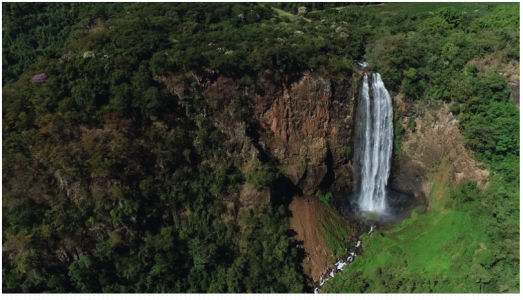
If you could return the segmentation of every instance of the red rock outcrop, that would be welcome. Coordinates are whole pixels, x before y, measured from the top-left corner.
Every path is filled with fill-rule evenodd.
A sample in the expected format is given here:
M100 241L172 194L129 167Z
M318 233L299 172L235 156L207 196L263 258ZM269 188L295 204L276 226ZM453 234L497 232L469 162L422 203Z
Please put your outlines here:
M261 156L259 148L276 158L282 164L287 177L307 195L314 194L330 172L334 173L336 169L343 169L343 173L350 171L349 162L342 157L342 148L351 144L354 107L354 90L351 80L330 79L311 73L307 73L275 80L272 74L268 73L253 85L244 87L240 81L220 76L208 83L202 91L202 96L213 110L209 116L215 125L227 136L225 146L243 166L249 166ZM333 186L339 189L350 186L350 176L330 176L328 184L337 183ZM242 119L237 109L244 109L249 106L249 111L244 113L251 119ZM255 133L249 131L254 123L256 127Z
M344 80L327 78L314 73L305 73L278 79L271 72L267 72L252 85L248 86L242 84L240 80L210 73L199 78L197 86L183 88L179 80L166 77L156 78L165 84L172 94L182 97L187 94L194 95L197 89L206 106L205 116L225 135L223 146L230 159L247 174L262 161L269 156L275 157L282 166L289 183L279 189L292 189L293 199L289 207L292 214L288 224L290 230L296 233L295 238L301 242L306 257L303 263L304 271L315 281L335 258L325 244L326 240L325 234L313 231L321 229L321 224L335 221L350 231L349 226L342 217L331 212L313 197L320 187L336 191L344 191L351 187L353 178L350 161L342 156L344 146L351 146L353 133L353 118L355 110L355 90L352 79ZM222 199L227 211L221 216L224 221L234 221L236 212L254 206L271 201L271 191L267 189L260 191L247 182L239 192L231 194L227 199Z

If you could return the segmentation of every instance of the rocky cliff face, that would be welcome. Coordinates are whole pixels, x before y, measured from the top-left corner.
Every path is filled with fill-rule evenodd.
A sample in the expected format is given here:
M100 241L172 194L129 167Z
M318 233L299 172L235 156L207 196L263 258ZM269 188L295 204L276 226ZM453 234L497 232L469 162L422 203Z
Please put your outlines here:
M441 174L442 170L438 171L438 176L444 176L446 181L456 185L462 181L476 181L480 189L484 189L488 183L490 172L473 159L473 152L464 147L463 138L459 130L459 124L457 118L450 113L447 105L440 106L435 104L423 105L406 101L401 94L396 96L394 100L399 109L403 111L404 116L402 122L405 132L402 142L402 159L394 162L389 185L396 190L413 194L416 198L427 202L432 186L428 176L437 166L443 163L445 167L443 172L447 174ZM477 65L480 75L484 76L494 69L506 78L511 90L511 98L519 110L519 90L520 80L519 75L520 63L514 60L502 61L492 55L473 60L469 63ZM411 118L415 123L415 130L410 130L408 124Z
M473 159L473 152L465 148L459 126L457 118L450 113L447 105L439 106L435 104L429 105L415 104L404 101L402 95L397 95L395 100L399 108L405 112L402 122L405 132L402 142L402 159L394 162L389 185L395 190L412 194L417 199L427 202L429 198L432 184L428 177L429 173L444 161L450 165L445 176L453 183L457 185L460 181L477 181L479 188L484 189L488 183L489 169L483 169L479 163ZM409 128L408 124L411 117L415 123L415 128Z
M206 116L225 136L223 146L232 161L246 174L270 157L274 157L283 168L286 178L286 184L277 188L285 191L258 190L249 183L244 184L240 191L222 200L229 212L236 212L260 203L269 203L274 192L284 193L293 197L289 207L292 215L289 220L289 227L305 252L304 269L308 275L317 280L324 270L335 258L330 250L325 247L326 237L317 231L320 225L333 220L333 214L326 213L322 204L315 202L313 195L321 188L329 189L334 192L351 189L353 182L352 169L347 153L348 146L352 144L356 89L353 79L333 79L309 72L278 79L268 71L253 85L244 85L240 80L218 75L210 72L201 77L195 77L198 87L187 87L176 78L158 77L157 80L166 84L171 93L183 99L185 94L193 94L198 89L206 107ZM235 213L224 213L223 217L224 221L234 221ZM349 229L346 223L343 227Z
M329 185L337 181L337 188L350 185L350 179L336 177L333 173L339 169L345 170L349 168L342 156L342 148L351 143L354 106L354 89L350 80L331 80L308 72L294 77L287 77L276 83L269 74L254 86L242 88L238 82L228 78L220 77L204 91L204 98L216 101L222 105L242 98L252 106L252 122L256 124L257 132L251 134L251 146L243 141L237 141L239 131L246 131L245 125L233 121L229 118L217 117L214 124L228 133L230 146L240 153L260 148L277 158L291 182L305 195L313 195L322 183Z
M222 76L209 75L197 78L202 97L210 109L208 116L216 127L226 136L224 146L230 156L246 172L255 164L268 155L275 157L282 166L287 177L297 189L298 194L313 195L321 186L338 190L346 189L352 185L350 161L344 156L344 149L351 144L353 133L353 117L355 109L355 89L352 80L331 79L309 72L276 80L272 73L267 73L253 85L245 86L238 80ZM156 79L165 83L172 93L181 96L186 88L175 79L162 77Z

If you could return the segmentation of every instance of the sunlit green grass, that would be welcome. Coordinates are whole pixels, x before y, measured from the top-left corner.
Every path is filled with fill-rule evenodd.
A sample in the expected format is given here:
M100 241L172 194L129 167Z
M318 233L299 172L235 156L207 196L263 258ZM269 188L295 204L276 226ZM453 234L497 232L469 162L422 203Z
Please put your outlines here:
M331 249L332 253L337 257L344 255L349 241L347 232L341 228L341 226L334 220L330 220L321 225L324 231L327 238L328 244L327 246Z
M480 242L485 242L488 238L476 229L474 220L465 212L445 212L441 211L423 215L414 214L412 218L404 221L392 230L381 232L374 232L370 237L366 236L363 240L365 253L357 258L344 274L331 280L326 288L326 292L345 292L342 285L336 284L342 282L344 278L350 276L350 271L358 270L369 274L379 267L383 268L394 267L394 273L402 274L406 277L413 273L428 278L435 273L450 277L455 275L452 266L459 257L471 257L475 255L475 250L480 248ZM466 264L461 267L466 268Z
M448 283L437 285L438 292L473 292L477 290L477 285L466 283L460 280L461 272L467 272L471 262L476 260L481 253L476 251L481 248L480 243L488 249L488 238L485 232L478 227L477 222L467 210L460 210L446 209L438 202L446 200L440 197L440 192L448 197L449 187L443 184L436 184L432 190L434 207L430 213L421 215L413 211L411 218L405 220L389 229L374 232L370 235L362 235L364 254L360 256L347 268L343 274L331 280L326 286L324 292L346 292L346 282L355 279L351 277L351 271L359 271L371 277L375 275L377 269L387 270L404 278L408 278L415 274L425 280L429 280L435 275L448 279ZM375 290L380 279L376 278L375 282L370 282L370 290Z
M298 17L298 16L280 9L273 7L272 8L280 18L286 17L287 18L292 21L295 21ZM305 21L311 22L311 20L304 18Z
M519 3L517 2L508 3L498 2L402 2L398 3L390 2L383 5L357 6L348 6L342 9L359 10L365 10L366 12L377 13L390 14L403 13L414 14L429 15L436 12L439 9L443 7L452 7L463 13L470 14L476 16L482 16L494 8L499 5L514 5L519 11Z

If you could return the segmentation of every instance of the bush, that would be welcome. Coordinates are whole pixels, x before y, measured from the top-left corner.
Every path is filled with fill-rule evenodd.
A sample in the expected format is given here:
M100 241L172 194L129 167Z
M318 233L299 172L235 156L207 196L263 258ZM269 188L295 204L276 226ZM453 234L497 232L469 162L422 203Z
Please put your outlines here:
M519 11L509 6L500 6L495 9L493 13L478 19L476 19L469 25L468 30L472 32L479 32L482 30L487 29L491 30L493 29L497 30L510 29L517 30L520 26L520 20Z
M408 127L410 131L414 133L415 131L416 133L416 123L414 118L412 117L410 117L408 123Z
M399 119L400 119L398 116L394 122L394 159L397 160L401 160L402 154L402 142L403 134L405 130L402 124Z
M456 116L460 113L460 107L459 103L455 102L452 102L449 109L450 109L451 113Z
M436 16L437 16L443 19L447 23L453 26L454 27L458 27L462 22L462 14L455 9L451 7L444 7L446 8L442 8L437 11Z
M331 203L330 202L332 195L332 194L333 193L329 192L324 195L319 197L319 200L327 207L331 207Z
M427 34L443 34L450 30L453 26L447 22L446 21L446 20L440 17L433 17L427 19L422 23L418 25L417 29L420 33Z
M252 168L251 172L246 175L246 181L254 185L258 189L263 189L261 188L271 187L275 180L276 180L282 175L281 170L277 166L271 165L263 165L255 164Z
M349 160L351 155L352 150L350 146L346 145L347 146L343 146L341 150L341 157L346 160Z

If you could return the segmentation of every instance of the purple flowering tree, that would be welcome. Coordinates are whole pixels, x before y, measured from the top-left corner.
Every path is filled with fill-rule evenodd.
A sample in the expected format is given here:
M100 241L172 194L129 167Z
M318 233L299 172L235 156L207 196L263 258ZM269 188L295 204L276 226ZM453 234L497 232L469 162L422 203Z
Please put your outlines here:
M42 74L38 74L34 76L32 80L34 81L32 82L46 82L48 78L48 76L44 73L40 73Z
M69 54L64 54L62 57L62 59L68 59L72 57L73 53L71 52L67 53Z

